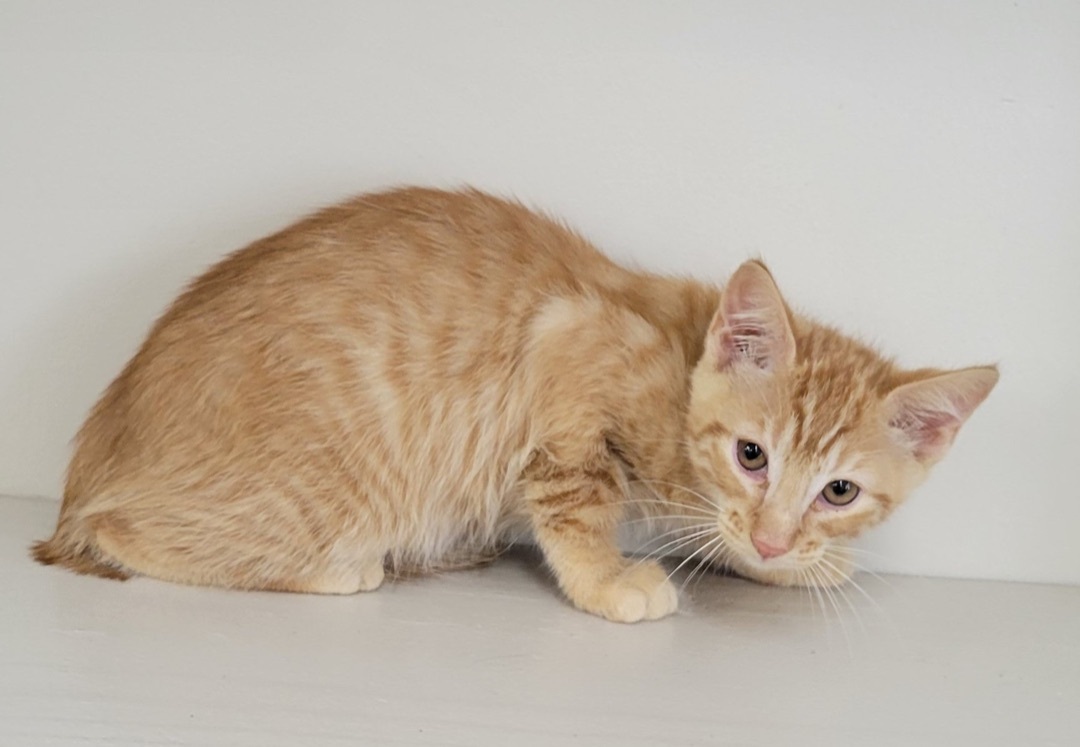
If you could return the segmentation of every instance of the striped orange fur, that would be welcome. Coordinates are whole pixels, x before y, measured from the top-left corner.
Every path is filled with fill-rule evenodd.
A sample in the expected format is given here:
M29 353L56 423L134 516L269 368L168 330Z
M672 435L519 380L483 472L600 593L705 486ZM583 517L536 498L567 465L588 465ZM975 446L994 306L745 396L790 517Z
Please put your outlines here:
M155 325L139 351L103 395L77 436L56 533L32 549L37 560L116 579L140 574L188 584L323 593L349 593L378 588L387 573L466 566L519 536L534 537L567 597L580 608L618 621L658 618L676 610L676 592L655 560L628 561L616 545L620 522L646 517L679 547L754 578L772 583L840 584L850 573L842 541L884 518L923 477L997 380L994 368L905 372L853 340L790 312L762 264L744 263L725 287L628 270L552 219L480 192L403 189L357 198L321 212L233 254L192 283ZM862 492L847 508L828 508L819 498L824 485L843 478ZM750 474L738 465L738 445L751 442L767 453L768 469Z

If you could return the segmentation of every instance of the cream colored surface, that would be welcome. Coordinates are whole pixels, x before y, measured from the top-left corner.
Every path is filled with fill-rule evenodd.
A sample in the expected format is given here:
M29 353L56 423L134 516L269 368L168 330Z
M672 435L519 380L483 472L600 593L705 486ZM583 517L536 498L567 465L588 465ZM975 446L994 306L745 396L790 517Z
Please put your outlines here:
M352 745L801 745L1071 745L1080 742L1080 589L1073 587L903 578L859 579L874 603L852 590L840 604L844 633L831 606L825 618L802 591L762 587L736 579L709 577L691 584L684 611L665 621L624 627L577 612L552 592L550 579L527 558L510 557L489 568L387 586L375 594L336 598L196 589L139 579L124 583L81 577L31 563L25 547L51 528L57 505L42 499L1 498L0 508L0 744L13 747L68 745L226 745L233 747Z

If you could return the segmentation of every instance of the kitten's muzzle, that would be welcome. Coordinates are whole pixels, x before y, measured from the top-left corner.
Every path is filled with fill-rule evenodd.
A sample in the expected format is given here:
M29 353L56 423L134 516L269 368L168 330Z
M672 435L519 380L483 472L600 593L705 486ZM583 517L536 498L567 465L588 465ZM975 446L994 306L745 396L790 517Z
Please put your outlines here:
M754 532L751 536L751 542L763 560L766 560L784 555L791 549L791 545L778 542L775 540Z

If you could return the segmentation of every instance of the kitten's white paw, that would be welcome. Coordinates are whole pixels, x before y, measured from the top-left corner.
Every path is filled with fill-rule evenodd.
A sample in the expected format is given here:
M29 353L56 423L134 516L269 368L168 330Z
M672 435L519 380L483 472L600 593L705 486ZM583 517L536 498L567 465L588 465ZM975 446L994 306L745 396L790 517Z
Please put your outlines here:
M661 618L676 612L678 604L677 593L663 569L655 563L649 562L631 566L616 578L597 587L587 598L577 604L584 609L612 621L628 623Z
M359 577L359 591L372 591L378 589L383 583L385 576L385 571L381 558L377 563L373 563L362 570Z
M325 575L312 585L310 591L323 594L346 595L375 590L381 586L386 575L381 559L377 562L373 562L361 568L359 572L342 572Z

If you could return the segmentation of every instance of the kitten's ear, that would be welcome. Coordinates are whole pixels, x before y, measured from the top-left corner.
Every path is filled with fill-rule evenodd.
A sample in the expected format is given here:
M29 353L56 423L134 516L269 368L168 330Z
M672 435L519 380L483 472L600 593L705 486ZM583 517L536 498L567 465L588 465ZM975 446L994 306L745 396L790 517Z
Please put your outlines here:
M774 370L790 365L795 360L795 341L786 307L771 275L762 262L751 260L742 264L731 277L723 291L719 307L711 323L706 343L706 352L721 370L735 363L750 363L761 369Z
M910 448L916 458L928 466L941 459L949 449L959 429L977 407L989 394L999 379L997 367L975 367L944 373L932 373L916 380L899 386L887 395L885 402L890 426L896 429L903 443Z

